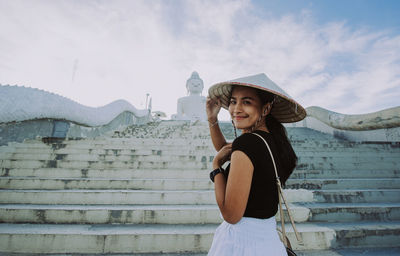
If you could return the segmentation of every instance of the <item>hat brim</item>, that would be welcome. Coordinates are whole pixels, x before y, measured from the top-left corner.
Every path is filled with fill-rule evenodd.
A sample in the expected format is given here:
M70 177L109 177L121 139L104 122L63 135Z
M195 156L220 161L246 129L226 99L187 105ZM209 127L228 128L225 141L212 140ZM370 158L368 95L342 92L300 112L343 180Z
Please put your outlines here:
M276 118L279 122L284 123L291 123L300 121L306 117L306 110L302 106L292 99L274 90L253 84L229 81L216 84L210 87L208 92L211 99L220 99L223 108L228 109L233 86L244 86L266 91L277 96L270 114Z

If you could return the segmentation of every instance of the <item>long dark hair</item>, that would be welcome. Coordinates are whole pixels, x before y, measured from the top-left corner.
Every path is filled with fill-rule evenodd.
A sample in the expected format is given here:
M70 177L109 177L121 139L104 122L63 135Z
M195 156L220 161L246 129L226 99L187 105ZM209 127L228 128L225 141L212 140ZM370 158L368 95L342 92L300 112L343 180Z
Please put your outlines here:
M276 146L278 150L278 155L280 168L278 168L278 173L283 186L293 171L297 164L297 157L295 153L287 136L287 132L284 126L278 121L270 113L266 116L265 121L267 128L273 137ZM274 95L268 92L260 90L256 90L257 94L261 101L262 105L269 103L274 101Z

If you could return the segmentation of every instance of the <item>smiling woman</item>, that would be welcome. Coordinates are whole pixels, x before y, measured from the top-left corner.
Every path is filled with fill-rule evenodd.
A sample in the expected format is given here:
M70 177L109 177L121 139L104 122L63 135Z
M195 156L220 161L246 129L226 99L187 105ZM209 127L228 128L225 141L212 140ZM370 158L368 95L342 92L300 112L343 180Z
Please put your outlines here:
M216 231L212 245L208 255L278 255L287 255L285 248L279 238L276 228L275 215L278 209L278 190L274 169L275 159L280 182L284 184L295 167L297 158L287 137L285 129L278 120L284 120L288 122L297 122L305 117L305 110L293 100L281 89L263 74L246 77L214 85L210 88L206 107L212 141L215 148L218 152L215 157L213 163L214 170L210 173L210 178L215 184L215 192L216 200L224 220ZM242 135L238 137L231 143L227 143L218 126L217 116L221 107L229 110L234 127L243 131ZM230 163L225 171L222 166L230 159ZM271 156L264 142L261 138L265 140L271 150Z

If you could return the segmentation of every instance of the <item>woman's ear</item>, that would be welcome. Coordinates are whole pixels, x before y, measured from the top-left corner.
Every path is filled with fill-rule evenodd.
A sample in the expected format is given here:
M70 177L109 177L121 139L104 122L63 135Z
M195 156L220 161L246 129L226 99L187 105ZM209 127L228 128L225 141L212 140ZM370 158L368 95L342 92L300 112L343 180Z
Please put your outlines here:
M268 103L264 105L263 110L263 114L261 115L266 116L270 113L272 104L270 103Z

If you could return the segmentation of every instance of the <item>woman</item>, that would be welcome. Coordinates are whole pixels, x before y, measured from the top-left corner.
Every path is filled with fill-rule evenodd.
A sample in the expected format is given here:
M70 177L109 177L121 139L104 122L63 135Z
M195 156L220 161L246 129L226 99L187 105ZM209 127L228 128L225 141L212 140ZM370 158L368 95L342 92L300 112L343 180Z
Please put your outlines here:
M304 118L306 114L305 110L293 100L264 74L259 74L213 85L209 90L206 108L212 142L218 152L213 161L213 170L210 174L210 178L215 184L215 197L224 221L217 229L208 255L228 256L241 255L288 255L277 233L275 216L278 208L278 195L274 170L272 160L262 139L253 133L261 135L268 143L274 156L281 182L284 184L295 167L297 158L286 135L286 131L280 122L296 122ZM227 143L218 125L217 117L221 107L229 110L235 130L240 129L243 134L234 140L232 144ZM226 170L221 167L229 160L231 161Z

